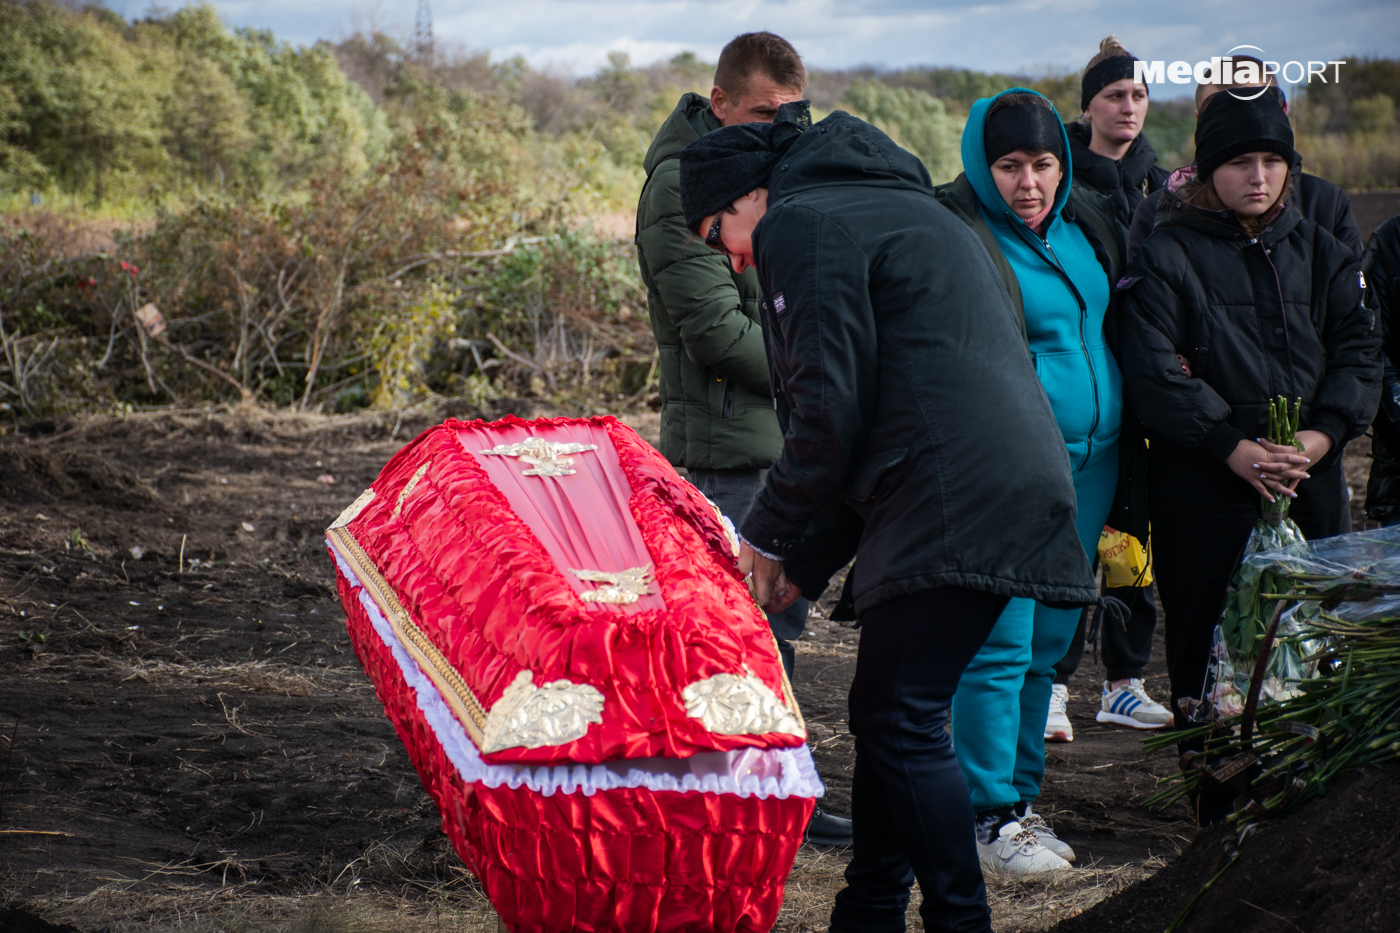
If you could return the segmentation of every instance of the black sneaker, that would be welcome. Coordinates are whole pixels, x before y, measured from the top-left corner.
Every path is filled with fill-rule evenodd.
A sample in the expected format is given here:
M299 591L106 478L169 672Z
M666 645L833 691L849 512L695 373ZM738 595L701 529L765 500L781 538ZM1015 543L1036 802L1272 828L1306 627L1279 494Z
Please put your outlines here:
M853 841L851 820L832 815L818 807L814 809L805 834L805 840L815 845L832 846L850 846Z

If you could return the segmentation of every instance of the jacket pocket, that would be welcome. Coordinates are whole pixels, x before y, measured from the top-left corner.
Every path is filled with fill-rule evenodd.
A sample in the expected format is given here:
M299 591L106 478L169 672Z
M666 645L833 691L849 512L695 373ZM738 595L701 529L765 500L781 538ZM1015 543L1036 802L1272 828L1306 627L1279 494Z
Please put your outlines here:
M1061 434L1067 445L1086 442L1094 429L1098 400L1084 349L1035 353L1035 370L1045 391Z
M907 452L907 448L882 451L868 456L858 463L850 472L843 490L843 495L856 502L866 502L873 496L877 485L882 476L905 459Z
M721 417L726 420L731 419L734 414L735 385L732 379L725 381L721 412Z

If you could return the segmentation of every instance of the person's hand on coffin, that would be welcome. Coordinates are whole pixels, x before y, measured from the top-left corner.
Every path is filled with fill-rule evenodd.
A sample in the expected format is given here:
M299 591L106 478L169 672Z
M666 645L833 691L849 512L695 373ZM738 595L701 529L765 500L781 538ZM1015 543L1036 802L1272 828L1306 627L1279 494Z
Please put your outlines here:
M747 542L741 542L740 554L738 560L739 570L747 576L755 598L766 613L775 614L786 610L802 595L799 587L787 580L783 571L782 562L770 560L752 549Z

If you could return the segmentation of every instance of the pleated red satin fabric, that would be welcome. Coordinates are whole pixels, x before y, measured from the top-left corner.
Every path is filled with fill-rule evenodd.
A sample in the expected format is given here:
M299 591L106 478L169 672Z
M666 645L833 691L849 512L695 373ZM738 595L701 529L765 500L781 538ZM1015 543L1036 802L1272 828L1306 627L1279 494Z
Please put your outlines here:
M686 712L683 689L716 674L752 673L779 699L786 692L771 632L735 568L730 542L710 505L647 444L613 418L524 420L509 418L494 423L450 421L426 432L397 454L373 483L374 499L345 526L412 621L488 711L523 670L539 685L561 680L594 688L603 696L601 718L581 737L562 745L481 752L487 764L584 764L646 758L680 759L715 750L800 747L803 737L786 732L728 735L713 733ZM812 797L665 791L628 787L554 794L463 781L383 634L377 631L351 579L337 577L353 644L428 791L438 803L448 836L512 931L765 931L776 921L784 883L814 803ZM528 462L481 452L530 437L596 446L597 450L569 454L575 474L562 477L523 476ZM655 568L651 592L629 606L586 602L579 597L597 585L579 579L570 568L615 573L649 564Z

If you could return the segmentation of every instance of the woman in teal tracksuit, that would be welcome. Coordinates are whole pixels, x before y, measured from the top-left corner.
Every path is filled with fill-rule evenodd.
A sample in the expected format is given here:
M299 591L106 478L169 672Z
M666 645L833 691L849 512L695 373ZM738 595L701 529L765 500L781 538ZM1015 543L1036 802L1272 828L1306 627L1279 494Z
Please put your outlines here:
M1032 90L1014 88L973 105L962 139L963 175L938 189L938 197L977 232L1022 314L1027 343L1065 442L1077 495L1077 527L1086 553L1092 556L1113 500L1118 471L1117 445L1121 418L1121 374L1104 338L1104 324L1122 262L1122 235L1104 196L1072 184L1068 135L1049 101ZM978 815L979 852L986 870L1020 877L1064 868L1074 854L1030 808L1044 775L1044 733L1056 662L1064 656L1077 625L1081 609L1052 609L1028 599L1012 599L981 650L962 676L954 702L954 742Z

